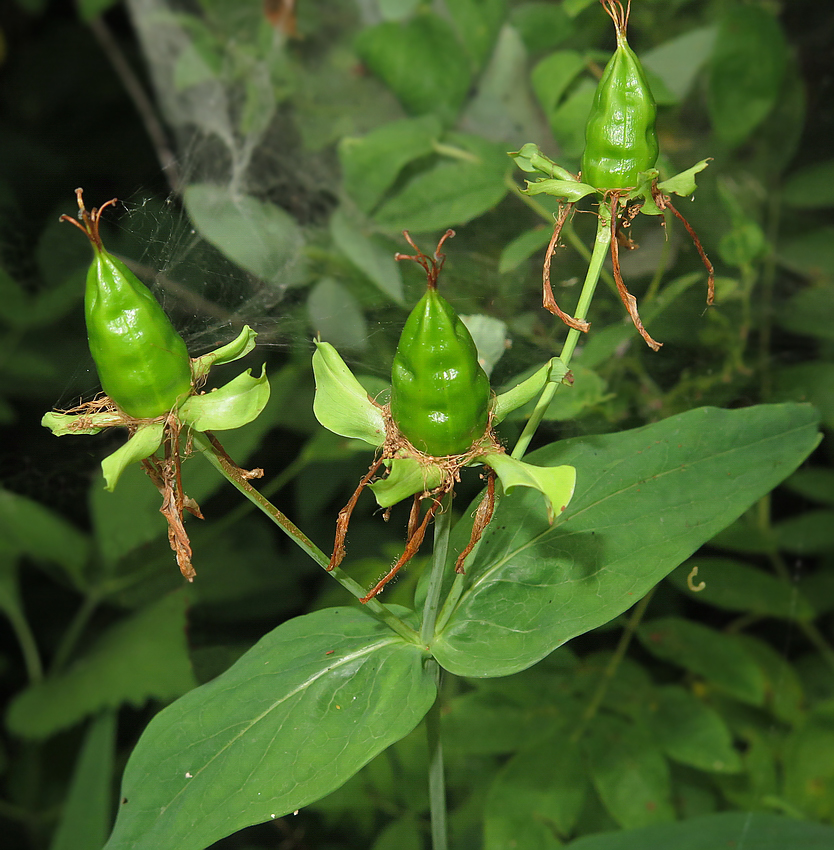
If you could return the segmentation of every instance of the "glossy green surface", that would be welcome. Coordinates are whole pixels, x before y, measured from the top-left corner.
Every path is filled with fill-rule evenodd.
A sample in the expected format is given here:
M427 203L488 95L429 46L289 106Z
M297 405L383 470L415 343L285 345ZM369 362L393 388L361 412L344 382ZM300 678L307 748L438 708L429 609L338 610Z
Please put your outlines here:
M439 457L465 452L486 433L490 395L489 381L478 361L477 349L469 332L451 305L433 289L429 289L409 316L404 327L393 363L392 378L391 413L402 434L420 451Z
M137 418L151 418L159 416L176 407L190 394L192 386L190 360L185 344L152 294L124 264L101 248L95 247L95 257L87 276L85 299L85 314L89 345L104 392L126 413Z
M639 59L628 45L624 33L618 33L618 44L614 54L607 64L597 88L586 128L586 145L582 160L582 181L601 191L636 187L638 174L655 166L658 155L658 144L656 132L656 105Z

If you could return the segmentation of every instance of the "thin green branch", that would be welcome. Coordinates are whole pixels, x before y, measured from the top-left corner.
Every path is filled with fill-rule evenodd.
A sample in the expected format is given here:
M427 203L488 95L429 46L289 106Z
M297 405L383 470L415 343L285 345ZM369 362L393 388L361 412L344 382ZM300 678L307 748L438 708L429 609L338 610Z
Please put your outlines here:
M312 542L309 538L276 507L249 483L242 470L233 463L209 434L195 433L193 439L211 465L271 520L316 563L323 568L350 593L359 600L366 595L365 589L338 567L328 570L330 558ZM386 606L375 599L371 599L365 605L367 610L389 626L392 630L411 643L419 643L419 637L415 630L407 625L389 610Z
M36 641L28 622L21 609L11 604L5 610L6 615L20 647L30 684L43 680L43 667Z
M610 213L605 205L599 207L599 218L594 248L576 310L574 314L576 319L585 319L587 315L600 275L604 260L608 253L611 236ZM512 457L520 458L524 455L560 384L548 382L512 453ZM560 357L565 366L569 366L580 336L580 331L571 328L568 332Z
M54 674L62 670L71 656L82 634L99 603L101 598L97 590L87 596L77 610L75 615L63 635L50 666L50 673Z
M615 650L599 681L592 697L585 709L579 724L571 736L571 742L577 742L596 715L619 666L623 659L638 627L658 586L654 586L634 607L632 613Z

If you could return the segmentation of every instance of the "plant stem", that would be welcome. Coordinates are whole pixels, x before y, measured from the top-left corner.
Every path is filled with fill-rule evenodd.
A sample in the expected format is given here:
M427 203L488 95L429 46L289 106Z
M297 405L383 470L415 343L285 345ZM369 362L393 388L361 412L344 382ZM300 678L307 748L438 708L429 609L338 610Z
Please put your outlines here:
M582 735L597 713L612 680L648 607L657 587L657 584L637 603L621 636L615 651L606 667L594 693L583 714L579 724L571 736L571 742L578 742Z
M434 525L434 545L430 577L424 607L420 638L422 644L429 645L434 637L438 614L448 552L451 523L451 509L452 497L450 493L443 497L439 511L435 514Z
M27 620L21 609L15 605L10 605L4 609L11 627L19 644L30 684L43 680L43 667L35 638Z
M83 601L63 635L50 666L50 675L59 672L65 666L86 626L99 603L100 597L97 591L93 591Z
M433 666L438 695L434 703L426 716L426 724L429 752L429 769L428 774L432 844L433 850L448 850L447 814L444 765L440 721L440 695L441 673L440 666L431 658L427 663Z
M231 461L216 441L208 434L194 433L193 438L195 444L200 447L205 458L237 489L289 536L309 557L326 571L357 599L363 598L366 594L365 589L338 567L328 570L329 558L293 523L277 508L249 483L242 470ZM365 603L365 608L410 643L419 643L419 637L415 630L407 625L376 599L372 599Z
M587 315L600 275L603 263L609 249L611 236L610 213L604 204L599 206L599 217L593 252L575 313L576 319L585 319ZM512 453L512 457L520 458L524 455L560 384L556 383L547 383ZM569 366L580 336L580 331L571 328L568 332L560 357L565 366Z

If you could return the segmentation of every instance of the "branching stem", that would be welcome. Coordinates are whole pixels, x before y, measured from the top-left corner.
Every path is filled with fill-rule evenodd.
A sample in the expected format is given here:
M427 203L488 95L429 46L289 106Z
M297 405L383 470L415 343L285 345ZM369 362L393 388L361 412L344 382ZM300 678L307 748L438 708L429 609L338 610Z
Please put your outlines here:
M199 447L207 460L234 486L281 529L315 562L324 569L358 600L365 596L365 589L338 567L327 570L330 561L329 557L320 549L293 523L277 508L258 491L254 488L241 470L229 460L227 455L215 445L215 441L207 434L195 433L193 437L194 444ZM411 643L419 643L419 637L415 631L392 613L386 606L375 599L370 599L364 608L384 622L396 633Z

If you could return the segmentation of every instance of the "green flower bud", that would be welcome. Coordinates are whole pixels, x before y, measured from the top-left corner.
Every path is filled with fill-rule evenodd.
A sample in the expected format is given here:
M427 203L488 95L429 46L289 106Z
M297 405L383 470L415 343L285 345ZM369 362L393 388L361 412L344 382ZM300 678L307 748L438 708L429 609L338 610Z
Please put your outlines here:
M94 258L87 276L85 298L85 316L90 350L104 391L126 414L136 418L155 418L179 407L192 391L191 361L185 344L148 288L119 260L104 250L99 232L100 215L105 208L115 203L115 199L88 213L84 207L81 189L76 191L83 226L67 215L61 218L78 226L89 238L94 250Z
M615 23L618 47L606 66L596 91L590 115L586 127L586 145L582 160L582 181L601 191L636 187L638 174L654 167L658 156L658 144L656 130L656 105L640 61L629 46L626 37L628 13L618 0L600 0Z
M454 309L436 290L438 267L433 261L427 268L429 287L406 321L393 362L390 408L392 418L401 432L415 448L426 454L441 457L467 452L487 431L491 393L489 380L479 363L477 349L470 333Z

